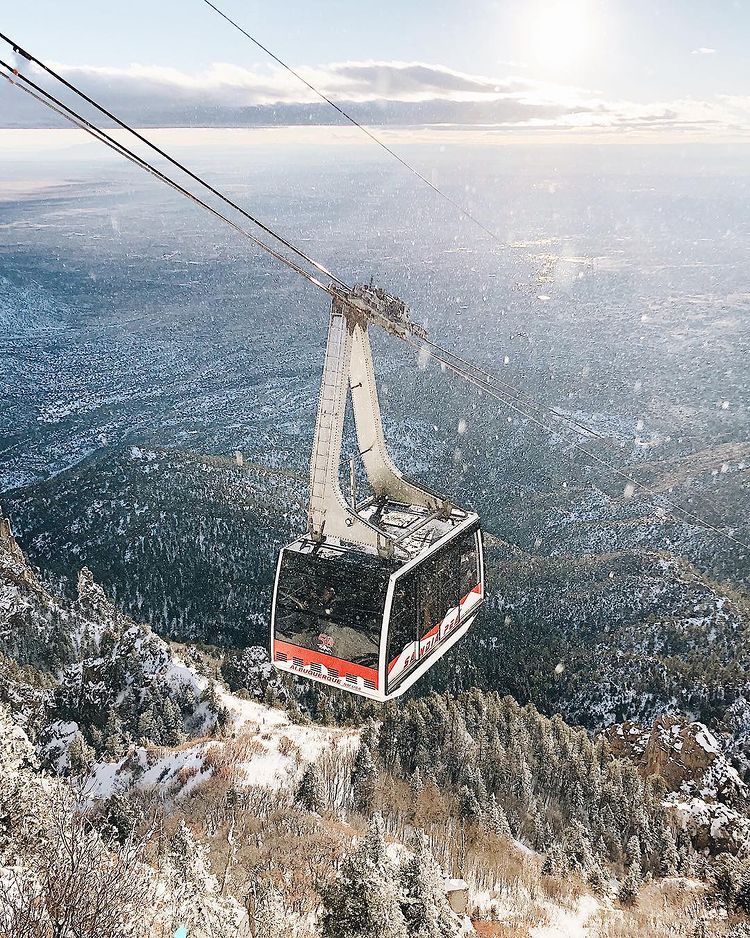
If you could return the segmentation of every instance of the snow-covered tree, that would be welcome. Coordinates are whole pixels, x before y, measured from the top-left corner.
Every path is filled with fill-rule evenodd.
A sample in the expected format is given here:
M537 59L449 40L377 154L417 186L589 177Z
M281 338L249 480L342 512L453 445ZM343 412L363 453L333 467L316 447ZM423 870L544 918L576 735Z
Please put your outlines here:
M640 870L642 862L642 854L639 839L635 836L631 836L628 841L626 846L625 855L626 863L629 868L636 867Z
M207 847L198 841L182 819L169 843L163 871L170 885L171 919L174 929L183 925L194 938L237 938L241 935L247 935L249 930L246 913L237 902L220 896L216 877L211 873Z
M323 891L323 909L321 924L323 938L408 938L408 932L401 907L396 868L387 855L383 832L383 822L379 814L375 814L366 833L353 853L344 858L335 881Z
M666 826L661 835L661 847L659 865L659 872L664 876L672 876L676 875L679 864L679 857L676 840L671 827Z
M139 740L144 744L155 742L157 737L155 726L154 713L152 707L145 707L138 716L137 723L137 731Z
M620 884L617 894L618 900L625 905L633 904L637 902L638 893L642 880L640 869L638 865L633 865L628 870L625 877Z
M542 875L549 876L558 876L563 874L567 870L567 865L563 850L559 843L555 843L550 848L545 857L542 867Z
M80 732L76 731L68 749L69 770L72 776L83 776L88 774L95 757L94 750L86 742L83 736Z
M401 892L401 907L410 938L454 938L461 930L461 921L451 908L446 895L443 876L428 847L427 841L422 831L416 831L409 844L411 855L401 863L399 873Z
M490 796L488 810L485 817L485 825L487 830L493 833L497 836L509 838L512 836L507 816L503 808L498 803L494 793Z
M567 870L582 872L586 876L596 865L593 855L593 851L588 832L580 822L574 821L566 832L562 844L562 850Z
M104 733L104 745L107 756L113 759L120 758L124 750L124 745L122 733L122 724L120 718L115 710L110 710L105 726Z
M314 812L320 812L324 806L325 794L320 771L315 763L310 763L306 768L299 783L295 796L295 801L306 810Z
M107 800L104 806L105 816L107 821L118 837L123 843L132 836L144 819L144 812L141 803L127 794L116 792Z
M462 785L459 791L459 806L460 816L463 820L470 821L478 819L481 815L482 811L477 798L473 791L466 785Z
M0 876L0 934L23 938L70 936L77 938L100 938L104 935L117 935L123 938L144 938L153 933L154 895L152 878L142 861L141 843L131 838L122 844L104 839L93 826L89 817L80 811L71 795L58 784L51 788L38 787L31 809L31 816L16 826L12 845L13 866L7 875ZM34 839L23 835L33 829Z
M365 743L361 743L357 752L352 770L351 779L353 794L354 806L361 812L368 815L372 810L375 791L378 775L377 769L374 763L370 749Z
M221 666L221 673L231 690L244 690L253 698L259 700L271 700L286 696L281 681L270 660L267 650L260 646L249 646L238 653L227 655Z

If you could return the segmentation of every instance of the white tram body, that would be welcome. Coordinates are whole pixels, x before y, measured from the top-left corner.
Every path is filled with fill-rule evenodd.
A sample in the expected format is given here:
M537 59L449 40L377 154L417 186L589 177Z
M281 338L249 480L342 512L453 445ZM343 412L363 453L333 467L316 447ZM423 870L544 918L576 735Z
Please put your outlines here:
M484 600L482 538L477 514L454 508L447 519L425 522L423 508L389 504L377 510L383 528L422 525L402 543L409 553L404 560L389 559L335 542L317 542L305 535L283 549L279 557L271 623L271 655L276 668L384 702L403 693L467 632Z
M424 329L411 322L405 303L369 285L348 292L330 287L333 298L310 470L310 494L307 531L279 553L271 616L270 655L276 668L383 702L401 694L417 680L468 630L484 600L483 547L478 515L404 478L389 457L383 433L368 331L372 323L401 338L425 338ZM352 460L349 498L344 497L340 482L344 416L350 394L359 454L372 493L358 501Z

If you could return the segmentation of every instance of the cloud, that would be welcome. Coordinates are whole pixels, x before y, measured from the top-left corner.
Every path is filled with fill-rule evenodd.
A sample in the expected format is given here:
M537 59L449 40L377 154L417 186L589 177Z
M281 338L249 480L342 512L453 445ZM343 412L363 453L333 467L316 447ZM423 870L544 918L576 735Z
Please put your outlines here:
M714 48L706 47L699 47L690 51L692 55L712 55L716 53L716 51Z
M316 102L321 99L290 73L277 66L248 68L226 63L216 63L201 72L188 73L172 68L134 64L126 68L113 68L57 65L55 70L93 96L95 92L109 92L125 98L156 102L204 104L233 107ZM351 61L316 67L301 66L296 69L301 76L327 96L354 102L378 100L421 101L436 97L445 100L478 100L517 93L537 87L537 83L524 79L509 77L500 79L468 74L437 65L416 62L384 61Z
M523 132L658 133L730 134L745 136L750 134L750 98L719 96L704 101L692 99L645 103L607 99L586 89L554 84L511 74L492 76L466 73L431 63L394 61L349 61L316 66L299 66L298 72L363 123L379 126L416 127L420 126L473 127L498 133ZM217 63L202 71L188 72L170 68L135 64L125 68L56 65L56 69L73 83L127 121L145 127L204 127L293 126L342 123L339 115L293 75L277 66L247 68L227 63ZM58 127L61 121L6 83L0 81L0 127ZM49 79L32 67L25 74L52 89Z
M426 100L435 96L457 100L480 100L486 97L517 93L533 88L535 83L521 78L491 78L463 73L443 67L421 63L383 62L372 61L368 62L351 62L330 65L330 71L336 79L350 79L349 93L369 99L373 97L401 100Z

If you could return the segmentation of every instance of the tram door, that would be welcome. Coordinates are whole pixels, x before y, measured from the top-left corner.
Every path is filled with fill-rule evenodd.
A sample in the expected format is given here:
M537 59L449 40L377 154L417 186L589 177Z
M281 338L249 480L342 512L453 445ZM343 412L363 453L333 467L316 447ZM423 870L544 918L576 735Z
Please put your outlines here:
M445 640L469 617L481 592L480 533L475 529L450 542L424 561L396 580L388 631L386 693L391 693L411 670Z
M454 545L449 545L396 580L389 624L387 660L387 692L394 690L405 676L423 659L430 654L456 624L459 614L460 561L459 552Z

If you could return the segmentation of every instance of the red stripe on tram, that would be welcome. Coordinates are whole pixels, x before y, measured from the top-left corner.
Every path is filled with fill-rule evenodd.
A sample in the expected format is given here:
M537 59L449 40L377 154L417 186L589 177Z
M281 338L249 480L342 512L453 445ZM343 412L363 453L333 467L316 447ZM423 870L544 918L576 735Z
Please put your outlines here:
M291 665L293 657L303 660L303 666L309 666L309 664L320 664L329 669L334 668L342 678L348 673L374 682L377 688L378 682L378 673L376 669L369 668L352 662L275 639L274 644L274 659L277 651L285 652L289 660L286 662Z
M482 590L481 582L477 584L477 585L473 587L471 591L464 596L460 601L460 605L462 605L469 599L472 594L477 594L481 596Z
M482 588L481 583L478 583L470 592L460 599L459 606L463 606L473 593L481 596ZM420 645L426 640L439 632L440 627L448 616L447 616L437 625L420 638ZM387 669L389 674L398 661L401 654L399 654L388 664Z

